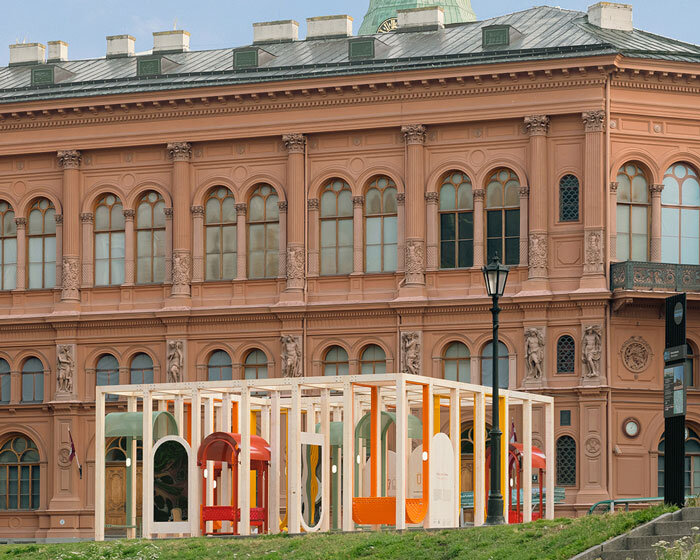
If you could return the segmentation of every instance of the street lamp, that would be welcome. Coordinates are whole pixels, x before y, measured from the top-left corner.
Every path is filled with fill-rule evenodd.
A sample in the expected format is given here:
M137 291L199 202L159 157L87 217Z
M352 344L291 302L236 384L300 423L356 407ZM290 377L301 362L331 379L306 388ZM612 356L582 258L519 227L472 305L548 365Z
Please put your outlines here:
M490 432L491 444L491 476L488 500L486 525L499 525L505 523L504 514L504 502L501 490L501 478L500 445L502 434L500 429L499 402L499 368L498 343L499 314L498 299L503 295L509 271L508 267L501 264L497 254L495 254L490 264L482 268L487 291L493 302L492 313L493 334L492 339L492 364L492 428Z

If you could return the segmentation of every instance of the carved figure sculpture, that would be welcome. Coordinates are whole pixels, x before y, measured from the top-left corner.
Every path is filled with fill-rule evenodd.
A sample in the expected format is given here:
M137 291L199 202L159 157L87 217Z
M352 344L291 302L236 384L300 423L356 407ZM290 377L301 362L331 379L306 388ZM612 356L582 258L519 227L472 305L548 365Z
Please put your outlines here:
M182 381L182 377L184 366L184 358L183 341L168 341L167 366L167 379L168 383L178 383Z
M73 380L75 368L75 362L73 354L73 345L58 345L57 352L57 393L67 393L69 394L73 392Z
M420 375L421 369L421 351L420 336L418 332L404 332L401 336L403 363L403 371L415 375Z
M538 380L542 378L543 373L544 353L545 342L542 329L534 328L530 328L525 331L526 362L527 370L527 378Z
M281 356L282 362L283 377L302 377L301 359L302 357L300 343L297 337L290 335L281 336L282 350Z
M600 325L590 325L585 328L582 344L582 356L584 376L590 378L600 376L600 364L602 352L602 330Z

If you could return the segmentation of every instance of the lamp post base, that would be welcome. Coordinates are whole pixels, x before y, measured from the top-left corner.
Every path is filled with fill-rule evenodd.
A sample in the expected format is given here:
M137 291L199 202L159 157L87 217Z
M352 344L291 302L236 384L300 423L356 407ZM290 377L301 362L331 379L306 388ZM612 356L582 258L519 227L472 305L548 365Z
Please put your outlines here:
M498 496L490 496L488 500L487 511L487 517L485 521L485 525L501 525L505 524L505 519L503 514L504 504L502 497Z

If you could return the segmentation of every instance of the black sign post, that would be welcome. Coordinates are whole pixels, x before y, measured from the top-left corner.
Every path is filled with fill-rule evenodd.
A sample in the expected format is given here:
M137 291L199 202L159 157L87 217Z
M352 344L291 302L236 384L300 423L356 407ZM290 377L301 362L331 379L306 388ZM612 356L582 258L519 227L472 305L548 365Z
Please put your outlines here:
M664 456L664 499L665 503L683 507L685 500L684 486L686 390L690 369L687 360L686 331L686 294L681 294L666 299L666 330L664 360L665 364L663 381L664 385L665 445Z

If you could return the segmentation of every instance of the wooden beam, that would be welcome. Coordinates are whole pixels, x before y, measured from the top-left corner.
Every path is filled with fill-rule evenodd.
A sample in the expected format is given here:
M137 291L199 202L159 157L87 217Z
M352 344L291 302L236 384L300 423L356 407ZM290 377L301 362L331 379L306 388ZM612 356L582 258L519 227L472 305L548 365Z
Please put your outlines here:
M461 510L461 433L460 424L461 414L459 389L453 387L450 391L450 428L449 433L453 449L454 463L454 494L456 498L455 519L455 527L459 527L459 522Z
M554 519L554 500L555 478L555 455L554 432L554 405L553 400L545 405L545 445L546 449L545 454L547 459L546 482L546 519Z
M354 469L355 460L354 453L354 439L353 388L351 382L343 382L343 475L342 480L343 488L342 531L352 531L354 528L354 523L352 517L352 512Z
M288 530L289 534L299 534L301 530L301 446L299 436L301 429L301 393L299 385L295 384L292 388L291 407L287 417L288 427L288 446L287 457L288 463L287 467L288 477L288 497L287 510Z
M523 464L523 520L526 524L532 520L532 403L526 400L523 404Z
M322 522L320 528L324 533L330 529L330 519L331 513L330 509L331 499L331 465L330 420L330 389L322 389L321 394L321 417L320 421L321 425L321 431L323 435L322 466L323 470L322 475L322 489L321 493L322 499Z
M240 510L240 535L247 536L251 534L250 523L251 493L251 467L250 463L251 459L251 425L250 402L250 390L248 386L244 386L241 390L241 451L240 458L241 468L240 468L242 484L239 488L238 498Z
M270 436L271 458L268 494L269 496L269 518L270 532L274 534L279 533L280 527L280 520L279 516L280 508L280 499L281 459L281 447L280 442L281 422L280 395L279 391L273 391L271 397L271 432Z
M95 532L95 541L104 541L105 517L105 412L105 395L102 389L98 386L96 392L96 429L95 440L95 514L94 518Z
M406 399L406 381L403 375L397 378L396 385L396 502L396 520L395 525L397 530L403 530L406 528L405 511L408 471L407 473L407 463L409 450L408 439L408 416L409 410Z
M153 516L153 478L147 474L151 472L153 441L152 398L150 391L146 390L144 394L142 402L143 410L142 418L143 422L142 443L142 514L143 518L142 523L142 538L147 539L152 538L150 521Z
M131 505L131 509L127 508L129 514L126 524L134 527L127 529L127 539L136 539L137 499L137 472L138 468L137 453L137 438L126 438L131 440L128 456L131 460L131 465L127 470L127 475L129 479L129 483L127 486L129 490L128 501ZM137 397L127 397L127 412L137 412Z
M485 393L478 393L474 395L474 448L473 463L474 479L474 525L479 526L483 525L485 521L485 490L486 474L485 470L486 448L485 434L486 428L486 416Z
M191 425L191 439L192 455L193 459L190 463L190 469L189 476L193 478L196 482L196 490L193 496L188 496L189 505L188 509L192 536L201 536L200 519L200 509L202 490L202 485L201 472L197 465L196 456L202 440L201 435L201 392L197 389L192 390L190 417Z

